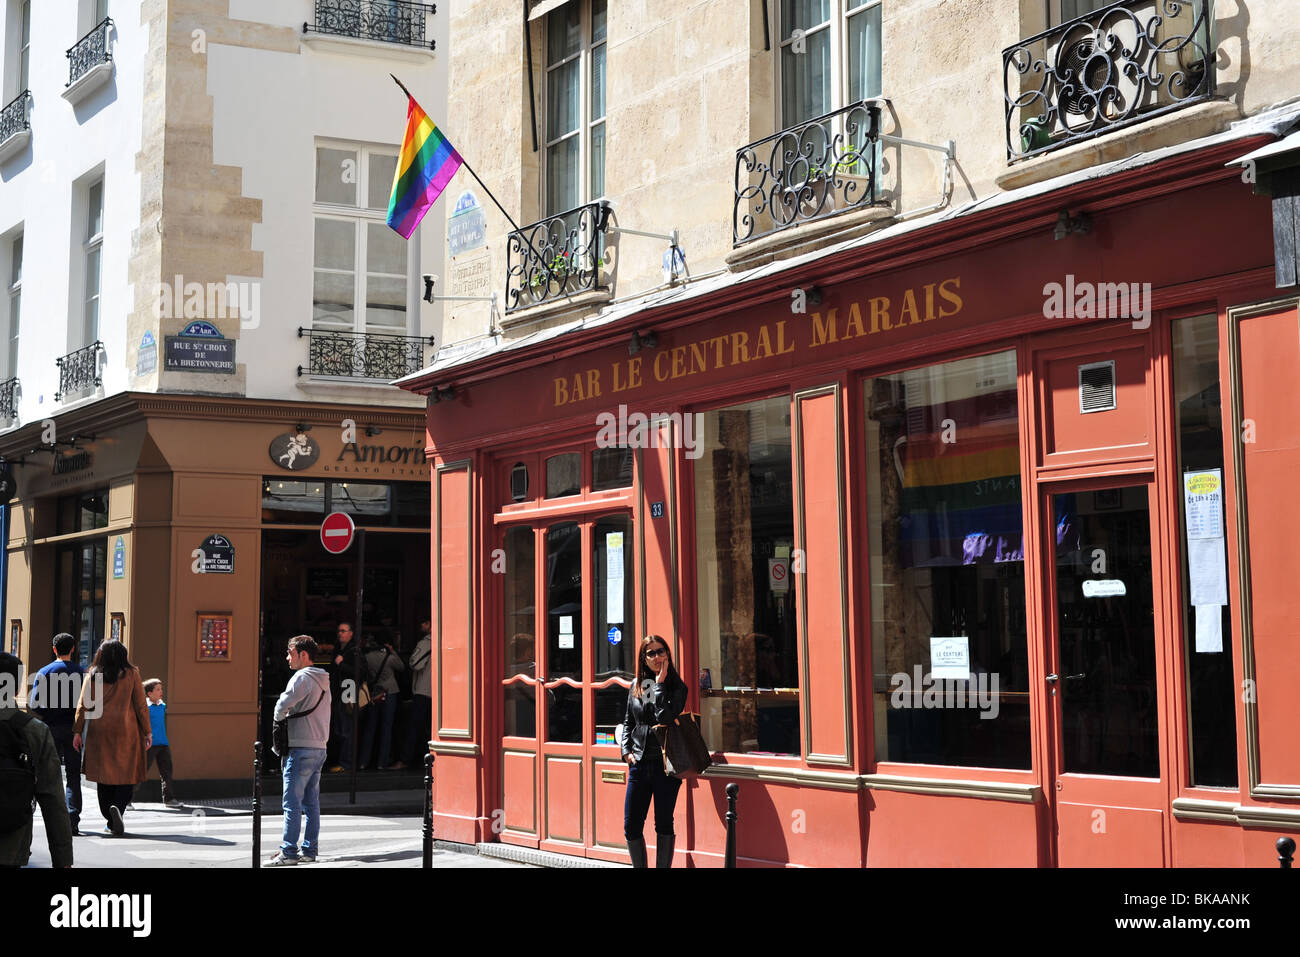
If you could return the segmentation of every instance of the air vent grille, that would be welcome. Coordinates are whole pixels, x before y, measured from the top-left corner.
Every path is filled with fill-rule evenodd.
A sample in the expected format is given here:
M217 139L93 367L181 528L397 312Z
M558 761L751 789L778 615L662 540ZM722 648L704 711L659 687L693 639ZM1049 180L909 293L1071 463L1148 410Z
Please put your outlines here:
M1087 364L1078 366L1080 412L1085 414L1116 409L1115 361L1109 361Z

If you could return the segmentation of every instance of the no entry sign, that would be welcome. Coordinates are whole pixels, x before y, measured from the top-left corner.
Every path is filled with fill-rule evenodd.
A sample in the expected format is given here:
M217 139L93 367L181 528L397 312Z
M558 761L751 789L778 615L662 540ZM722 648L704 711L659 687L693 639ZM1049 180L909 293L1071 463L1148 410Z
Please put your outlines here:
M355 535L355 527L353 521L349 515L343 512L335 511L325 518L321 525L320 534L321 543L326 550L334 555L346 551L351 544Z

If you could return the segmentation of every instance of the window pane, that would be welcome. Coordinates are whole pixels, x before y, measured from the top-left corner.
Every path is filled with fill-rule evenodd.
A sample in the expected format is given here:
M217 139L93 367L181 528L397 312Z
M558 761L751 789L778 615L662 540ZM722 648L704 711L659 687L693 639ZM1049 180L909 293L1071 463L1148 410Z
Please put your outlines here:
M1189 731L1191 740L1191 784L1199 786L1238 786L1236 721L1231 647L1222 640L1231 633L1231 610L1226 587L1220 596L1207 596L1200 575L1194 583L1189 574L1189 559L1195 549L1201 567L1223 568L1225 587L1227 563L1226 543L1222 535L1189 540L1186 518L1187 495L1217 495L1218 530L1223 531L1224 443L1219 372L1218 317L1209 315L1173 321L1173 388L1178 430L1183 578L1183 626L1187 666ZM1218 618L1217 641L1212 619Z
M534 534L532 528L510 528L505 537L506 566L503 586L504 602L504 676L507 680L517 674L536 679L535 588ZM536 737L536 690L533 684L522 680L504 685L505 725L503 731L506 736Z
M582 456L578 453L567 453L546 459L546 498L555 498L581 493L581 478Z
M795 53L791 44L782 48L783 125L789 127L829 112L831 108L830 30L823 29L807 36L804 41L806 49L803 53Z
M266 479L263 483L262 508L262 518L264 522L299 524L316 524L325 514L324 483L319 481Z
M366 296L367 300L366 317L367 326L377 326L386 327L384 331L404 332L406 328L406 309L407 295L406 280L372 277L367 278Z
M595 522L593 566L595 578L594 598L595 684L613 677L633 680L638 641L632 630L634 601L632 567L633 562L631 520L626 516L610 516ZM625 716L628 689L619 683L595 691L595 744L616 744L615 729Z
M578 188L578 137L572 137L547 149L547 214L551 215L569 210L579 205Z
M21 307L21 293L16 293L11 296L10 305L10 328L8 356L8 378L13 379L16 375L19 338L19 330Z
M1030 765L1030 723L1015 354L1006 352L879 377L865 383L868 523L876 758L885 761L1028 769ZM967 677L931 677L932 639L957 638L966 649Z
M591 146L590 195L593 200L603 196L605 191L605 123L602 122L591 129Z
M581 3L570 3L549 13L547 21L547 45L548 55L547 64L551 65L579 51L582 43L581 18Z
M10 284L13 285L21 281L22 277L23 251L23 236L19 235L13 242L11 260L11 271Z
M591 60L591 101L590 120L594 120L604 117L606 109L605 103L606 93L606 46L602 44L592 49Z
M96 245L87 252L86 265L86 297L84 313L84 324L85 344L88 345L98 338L99 301L101 260L101 247Z
M396 524L407 527L430 529L431 503L428 483L415 482L399 482L392 485L398 516ZM412 464L418 467L424 463L412 459Z
M89 240L102 232L103 224L103 184L102 180L91 185L88 190L88 210L86 240Z
M849 101L854 102L881 95L881 5L852 16L848 22L849 53L848 57Z
M781 9L782 39L788 39L796 28L806 30L828 21L830 14L831 0L782 0Z
M607 0L592 0L592 44L598 43L606 39L607 31Z
M333 219L317 218L315 222L315 252L314 265L319 268L347 270L351 271L355 268L356 246L356 224L350 221Z
M408 243L385 223L368 223L367 228L367 243L366 260L368 272L406 277L407 272L407 259Z
M592 454L592 491L630 487L633 481L633 451L629 448L595 449Z
M547 74L548 105L547 114L547 140L552 140L578 129L580 121L580 64L577 59L553 70Z
M316 202L353 206L357 205L357 188L356 184L359 174L356 151L318 147L316 161Z
M388 525L391 512L391 494L389 485L351 482L330 483L329 491L330 495L329 506L332 511L341 511L365 520L360 524L373 524Z
M546 678L551 685L546 690L547 714L546 740L554 742L582 743L583 690L557 680L565 677L581 683L584 675L582 649L583 635L582 566L581 531L577 523L565 523L550 527L546 532L547 618L548 634Z
M369 208L387 210L397 164L397 155L371 154L369 168L368 192Z
M313 297L313 324L339 326L351 329L354 324L354 309L355 281L351 274L326 273L316 269L314 274Z
M799 691L795 626L797 606L787 578L774 588L769 582L770 561L790 558L794 537L789 396L783 396L704 413L701 456L695 467L701 704L704 738L713 748L734 753L800 754Z

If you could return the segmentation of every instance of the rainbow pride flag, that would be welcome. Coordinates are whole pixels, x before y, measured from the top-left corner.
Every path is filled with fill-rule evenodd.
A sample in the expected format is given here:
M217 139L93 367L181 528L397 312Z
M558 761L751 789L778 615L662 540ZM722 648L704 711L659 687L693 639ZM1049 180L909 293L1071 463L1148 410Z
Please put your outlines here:
M387 219L388 225L408 240L428 210L436 201L462 164L462 158L413 98L408 96L408 118L402 147L399 155L390 197Z

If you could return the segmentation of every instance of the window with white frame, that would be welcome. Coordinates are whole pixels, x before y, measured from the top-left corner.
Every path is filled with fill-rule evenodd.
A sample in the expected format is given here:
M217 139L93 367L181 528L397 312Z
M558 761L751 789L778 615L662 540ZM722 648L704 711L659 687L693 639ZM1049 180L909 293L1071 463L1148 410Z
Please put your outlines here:
M30 75L31 0L22 0L19 4L17 56L17 63L16 86L12 93L14 97L29 89Z
M546 23L546 142L544 180L544 206L547 217L599 199L605 194L606 94L606 40L607 0L579 0L549 12Z
M860 101L881 95L881 32L882 0L779 0L779 61L778 78L782 128L789 128Z
M99 179L87 186L87 215L83 242L84 264L84 280L82 346L88 346L99 339L100 302L103 236L103 209L104 197L103 180Z
M317 146L314 215L314 271L312 325L314 330L378 334L407 335L410 255L408 242L386 224L387 208L398 157L395 149L332 144Z
M23 236L20 232L11 242L10 271L8 286L8 330L7 379L16 378L20 325L22 288Z

